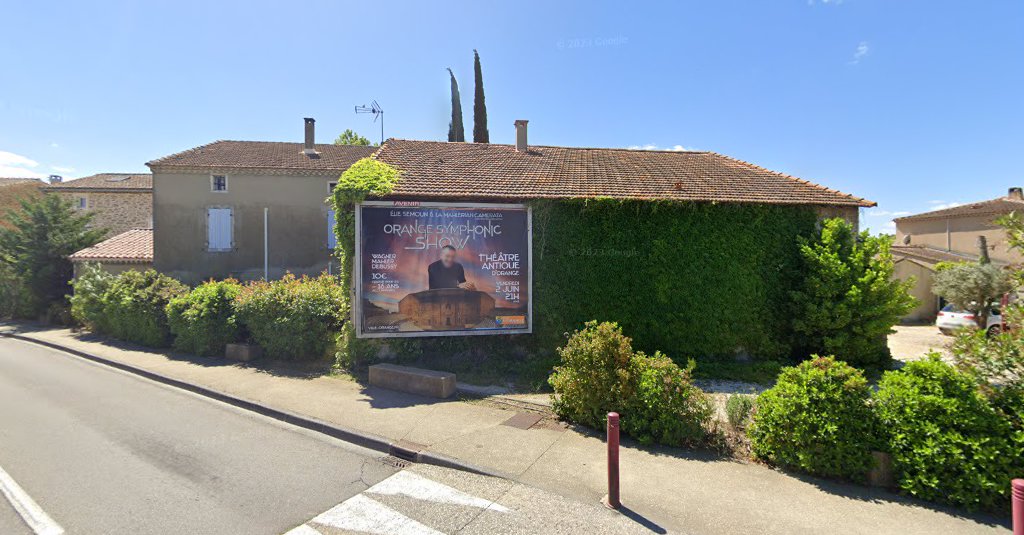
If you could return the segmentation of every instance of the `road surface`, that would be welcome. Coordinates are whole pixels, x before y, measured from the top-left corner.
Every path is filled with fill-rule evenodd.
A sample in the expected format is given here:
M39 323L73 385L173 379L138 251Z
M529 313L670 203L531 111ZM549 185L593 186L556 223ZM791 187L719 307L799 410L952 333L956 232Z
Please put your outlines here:
M382 460L381 454L60 352L17 340L0 339L0 497L0 534L188 533L309 535L350 532L391 534L486 533L662 533L666 530L632 513L618 514L595 504L574 502L515 482L418 464L403 470Z

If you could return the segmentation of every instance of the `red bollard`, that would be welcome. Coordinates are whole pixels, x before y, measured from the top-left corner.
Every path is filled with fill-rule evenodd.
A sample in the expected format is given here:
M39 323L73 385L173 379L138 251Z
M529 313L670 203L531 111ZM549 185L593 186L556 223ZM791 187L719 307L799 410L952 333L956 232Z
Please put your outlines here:
M602 501L606 507L613 509L617 509L621 506L619 490L619 431L620 423L618 413L610 412L607 416L607 454L608 494Z
M1011 494L1012 506L1012 519L1013 535L1024 535L1024 479L1014 479L1011 484L1012 488Z

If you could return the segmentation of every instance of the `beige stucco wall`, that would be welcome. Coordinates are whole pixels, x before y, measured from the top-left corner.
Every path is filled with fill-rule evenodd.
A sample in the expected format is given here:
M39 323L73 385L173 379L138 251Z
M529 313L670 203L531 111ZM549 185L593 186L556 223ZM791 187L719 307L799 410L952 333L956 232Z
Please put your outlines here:
M894 278L905 281L913 277L916 282L909 293L919 301L918 306L901 319L905 322L930 322L934 320L938 311L938 299L931 291L933 275L932 269L906 258L900 258L895 263Z
M77 199L85 196L88 205L87 210L95 213L92 226L96 228L109 228L108 237L116 235L131 229L142 228L150 228L152 224L152 194L148 192L62 191L57 193L70 200L77 208L78 204Z
M337 176L277 176L248 174L228 175L228 192L211 192L210 174L163 173L156 170L154 178L154 268L191 284L210 278L234 277L246 280L264 277L264 207L269 208L268 230L270 278L278 278L286 272L315 275L338 266L328 250L328 208L324 201L330 193L329 184L337 180ZM207 251L207 228L206 209L214 207L230 207L233 212L233 250L224 252Z
M910 245L915 245L973 255L979 255L977 237L984 234L990 247L989 253L992 260L997 262L1014 263L1024 261L1024 257L1019 252L1008 249L1006 232L992 221L998 216L990 215L981 216L918 220L897 222L897 231L895 243L901 245L905 243L905 236L910 235Z

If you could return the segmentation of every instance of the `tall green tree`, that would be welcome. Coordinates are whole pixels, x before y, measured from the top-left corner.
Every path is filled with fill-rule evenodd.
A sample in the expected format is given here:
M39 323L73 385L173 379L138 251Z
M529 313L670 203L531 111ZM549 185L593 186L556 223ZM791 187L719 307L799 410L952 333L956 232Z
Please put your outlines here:
M345 145L366 146L370 146L371 142L366 138L356 133L352 129L347 129L337 137L334 142L335 145Z
M960 262L940 266L933 277L932 292L961 309L972 313L979 327L985 328L994 304L999 302L1003 295L1012 289L1010 274L1002 268L991 263L971 262Z
M885 366L891 357L887 345L887 336L900 318L915 306L915 300L908 292L914 282L897 280L893 276L894 264L887 239L880 237L872 237L866 232L856 233L852 224L841 218L824 220L820 230L814 238L801 240L800 249L804 279L791 296L794 308L792 315L797 347L802 355L833 355L838 359L859 367Z
M0 228L0 266L23 286L28 297L19 313L31 317L39 315L51 305L64 303L70 288L69 282L73 274L72 265L67 257L74 252L99 242L106 233L106 229L89 229L94 214L74 210L70 201L58 195L45 195L38 198L21 199L19 211L8 211L7 218L10 228Z
M465 142L465 137L460 94L457 81L451 68L447 68L450 75L451 89L451 121L449 125L448 142Z
M478 51L474 48L474 67L475 81L474 104L474 116L473 139L474 143L489 143L489 134L487 126L487 116L480 59Z

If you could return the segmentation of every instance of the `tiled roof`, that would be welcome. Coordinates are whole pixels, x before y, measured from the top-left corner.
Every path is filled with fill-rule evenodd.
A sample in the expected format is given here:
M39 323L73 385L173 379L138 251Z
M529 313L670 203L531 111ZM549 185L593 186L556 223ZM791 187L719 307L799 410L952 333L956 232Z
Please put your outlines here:
M940 250L922 246L912 246L893 246L890 248L893 255L897 257L906 257L924 261L931 264L942 262L954 262L977 261L979 256Z
M949 208L916 214L895 219L896 222L953 217L967 217L981 215L998 215L1007 214L1011 212L1024 210L1024 200L1019 200L1006 197L1002 197L994 199Z
M26 183L36 183L43 184L39 179L31 178L7 177L0 177L0 187L5 186Z
M123 190L152 191L152 175L148 173L103 173L64 182L50 184L46 186L46 190Z
M623 199L864 206L875 206L873 202L712 152L647 151L643 150L533 146L525 153L516 151L513 145L438 142L388 139L374 157L401 170L402 174L393 195L400 196L496 199L589 198L609 197Z
M74 253L69 257L72 262L95 261L103 262L140 263L153 262L153 229L133 229L107 239L97 244Z
M339 174L359 159L370 156L377 147L325 144L318 144L314 147L319 154L310 157L302 153L303 143L243 141L217 141L148 162L149 167L172 169L176 168L265 169L320 171Z

